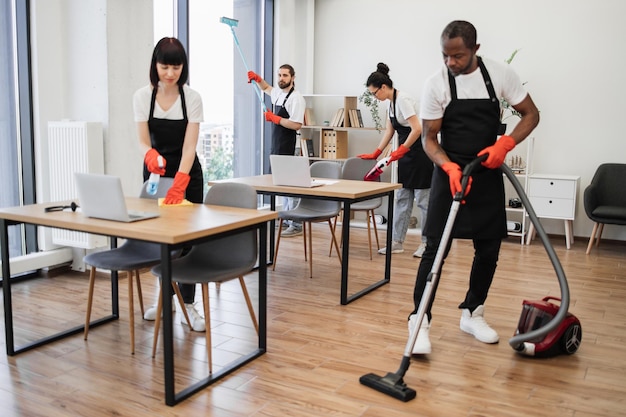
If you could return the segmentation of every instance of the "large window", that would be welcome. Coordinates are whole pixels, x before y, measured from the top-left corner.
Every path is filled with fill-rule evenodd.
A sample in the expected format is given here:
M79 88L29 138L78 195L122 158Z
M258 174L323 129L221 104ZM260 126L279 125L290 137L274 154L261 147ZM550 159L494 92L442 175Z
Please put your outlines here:
M262 128L259 102L251 85L247 83L246 67L261 73L263 10L263 2L256 0L190 0L176 10L167 2L155 0L155 42L163 36L177 36L182 40L188 39L187 50L189 57L189 85L202 95L205 121L201 125L197 152L207 180L220 179L259 174L261 170L261 157L263 149L260 132ZM238 24L233 28L241 49L241 55L237 48L230 26L221 22L221 16L238 20ZM175 19L178 25L170 25ZM188 13L187 18L179 13Z
M20 152L22 148L20 143L21 137L19 126L18 110L20 106L29 102L27 97L23 97L24 102L20 103L17 98L18 83L17 70L19 59L17 44L18 16L17 5L12 1L0 2L0 85L2 89L0 96L0 190L0 207L7 207L20 205L23 201L24 180L21 174L23 165ZM22 255L26 252L26 242L23 238L23 227L14 226L9 228L9 239L10 245L9 252L11 257ZM21 7L18 12L21 23L25 22L25 8ZM29 110L22 116L29 121ZM32 188L32 183L27 185ZM26 149L30 149L27 145Z

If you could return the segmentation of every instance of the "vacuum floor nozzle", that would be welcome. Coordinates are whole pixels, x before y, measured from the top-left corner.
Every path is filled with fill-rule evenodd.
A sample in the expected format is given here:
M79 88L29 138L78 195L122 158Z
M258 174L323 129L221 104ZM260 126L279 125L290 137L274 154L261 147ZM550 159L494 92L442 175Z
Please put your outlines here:
M387 395L391 396L404 402L408 402L416 397L416 391L410 388L406 385L401 377L394 373L388 373L384 378L373 373L369 373L360 377L360 383Z

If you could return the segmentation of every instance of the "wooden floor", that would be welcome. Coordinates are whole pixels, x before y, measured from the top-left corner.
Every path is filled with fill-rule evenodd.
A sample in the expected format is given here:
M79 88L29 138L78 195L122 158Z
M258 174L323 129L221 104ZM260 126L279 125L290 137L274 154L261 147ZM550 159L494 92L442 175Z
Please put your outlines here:
M515 353L507 343L517 325L523 299L537 300L547 295L559 295L558 282L541 243L522 247L516 239L505 240L498 269L486 306L486 318L501 336L500 344L484 345L459 330L460 311L456 307L464 296L473 251L469 241L456 241L446 262L435 304L431 335L433 354L413 360L404 381L418 392L416 400L404 403L359 384L359 376L371 372L382 374L397 371L407 338L407 316L412 308L412 292L418 260L412 257L420 236L411 233L405 243L406 253L393 255L392 283L344 307L339 304L340 268L336 256L328 257L328 229L323 225L314 226L314 277L310 279L303 259L301 237L282 240L276 272L269 271L268 353L173 408L164 405L161 345L155 359L151 359L152 322L142 321L136 304L136 354L129 355L128 314L125 277L120 284L121 320L92 329L87 342L79 335L9 358L3 343L0 359L0 400L2 416L216 416L223 417L246 416L348 416L383 417L436 416L626 416L626 246L620 243L604 244L585 256L586 241L580 237L568 251L561 236L553 238L553 244L567 275L571 292L570 311L582 321L583 341L577 354L547 359L525 358ZM18 283L12 288L17 344L82 322L86 304L87 274L72 272ZM230 281L217 290L210 286L215 370L253 348L256 338L237 281ZM180 326L177 312L175 330L177 388L207 375L204 335ZM376 255L369 261L365 230L352 231L350 294L382 277L384 257ZM92 317L105 315L110 295L108 275L102 274L96 284L96 303ZM144 297L148 306L156 300L156 280L147 272L142 277ZM246 278L252 298L256 298L258 287L254 273Z

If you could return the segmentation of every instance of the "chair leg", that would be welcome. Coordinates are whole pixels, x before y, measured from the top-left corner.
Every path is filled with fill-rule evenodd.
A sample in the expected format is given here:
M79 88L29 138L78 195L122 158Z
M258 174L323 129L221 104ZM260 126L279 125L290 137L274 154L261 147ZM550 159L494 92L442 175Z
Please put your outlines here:
M307 223L308 225L309 232L308 234L309 256L310 278L312 278L313 267L312 244L312 222L304 222L303 227L304 225L305 235L305 262L306 260L306 233ZM332 232L332 226L329 218L328 222Z
M590 254L592 247L594 243L595 237L598 230L599 223L595 222L594 225L592 232L590 236L589 241L586 252L587 255Z
M130 343L131 349L131 354L134 354L135 346L134 321L134 316L133 277L133 271L127 271L128 285L128 298L129 320Z
M135 270L136 283L138 298L139 299L141 314L143 318L144 312L144 307L142 289L140 279L140 272L139 270Z
M371 210L371 220L373 225L374 231L375 236L377 245L377 250L381 249L380 248L379 238L378 236L377 227L375 219L375 215L374 210Z
M277 262L277 258L279 247L282 229L283 220L282 218L279 220L278 235L276 239L276 242L274 254L274 258L273 262L272 269L274 272Z
M184 299L183 301L182 295L178 286L176 282L172 282L172 286L175 294L181 307L182 312L188 325L191 330L192 326L186 309L184 303Z
M304 257L305 263L307 260L307 226L306 228L307 222L303 222L303 241L304 253ZM313 233L312 232L311 228L309 226L309 232Z
M340 266L342 262L341 258L341 254L340 252L338 243L336 239L336 237L333 233L332 237L333 243L337 252L339 263L340 261ZM328 223L331 230L332 232L332 226L331 221L332 220L328 219Z
M154 358L156 354L156 348L157 346L161 320L162 316L162 292L159 290L158 295L157 308L155 322L153 341L152 356ZM190 329L192 328L190 320L186 310L184 306L184 302L178 286L175 282L172 282L172 286L182 310L187 323Z
M599 247L600 242L603 231L604 224L602 223L599 224L598 232L595 245L597 246L595 247Z
M211 335L210 316L209 299L208 286L207 282L201 284L203 299L203 303L205 318L205 324L206 328L205 333L206 343L207 355L209 370L209 374L212 374L212 348Z
M245 282L244 278L243 276L239 276L239 280L245 300L254 326L257 334L259 333L258 324L252 303L249 296Z
M337 216L333 218L333 223L332 234L335 235L336 229L337 219L340 217L338 216ZM327 256L331 257L332 253L333 244L331 239L331 241L329 244L329 255Z
M366 217L367 225L368 243L370 260L372 260L372 243L371 234L370 215L370 211L368 210L366 214L368 215Z
M153 335L153 339L152 358L155 358L158 339L160 327L162 310L162 292L159 290L158 295L157 308Z
M95 279L96 268L92 266L90 272L89 282L88 297L88 301L85 319L84 334L84 340L87 340L90 324L90 317L92 308Z

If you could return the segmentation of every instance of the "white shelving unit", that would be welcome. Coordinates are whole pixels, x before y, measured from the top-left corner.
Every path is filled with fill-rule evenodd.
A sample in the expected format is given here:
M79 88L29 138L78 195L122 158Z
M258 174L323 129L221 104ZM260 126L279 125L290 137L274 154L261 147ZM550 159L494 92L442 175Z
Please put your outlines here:
M505 163L515 172L517 180L520 182L526 194L528 194L529 184L529 176L532 172L532 159L534 144L534 137L529 137L522 143L526 147L524 156L523 150L509 154ZM526 237L529 231L530 223L527 213L526 207L516 208L508 206L510 199L519 198L508 178L505 177L505 199L507 218L507 226L512 222L519 225L519 230L509 230L508 235L520 238L520 244L525 244ZM520 165L515 162L520 160L521 157L522 164Z
M350 125L349 110L358 108L358 97L349 95L313 94L302 94L306 101L306 106L311 109L315 120L315 124L302 126L301 133L307 139L313 140L316 151L316 156L310 159L332 159L340 161L344 160L350 156L347 151L347 143L350 139L351 134L357 131L376 131L375 127L354 127ZM324 144L328 138L333 138L342 151L340 156L331 158L325 157ZM332 122L332 119L336 111L341 108L344 110L344 126L328 126L324 125L324 121Z

